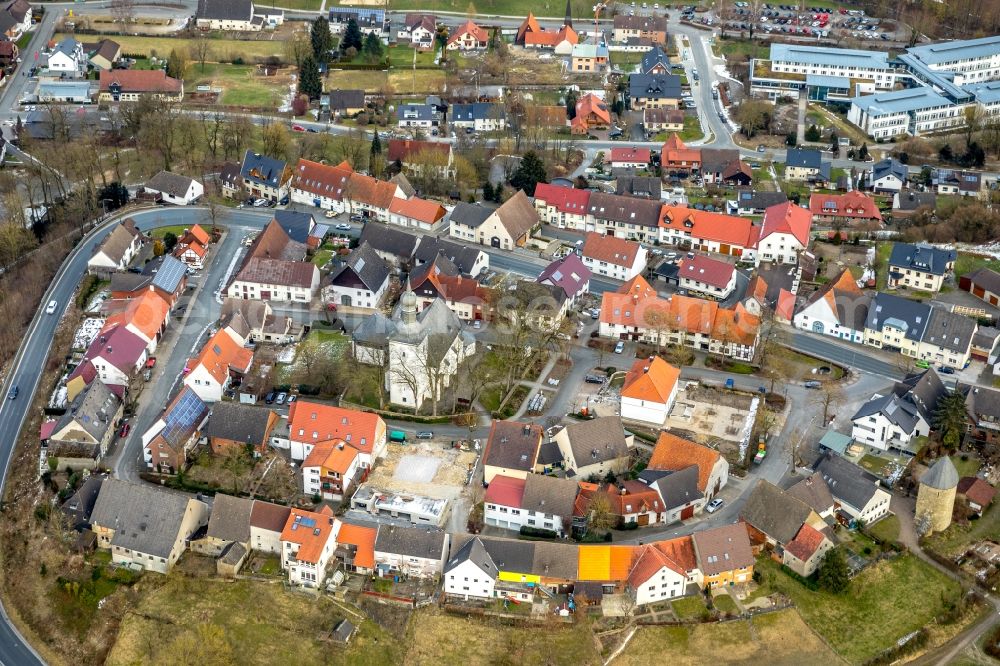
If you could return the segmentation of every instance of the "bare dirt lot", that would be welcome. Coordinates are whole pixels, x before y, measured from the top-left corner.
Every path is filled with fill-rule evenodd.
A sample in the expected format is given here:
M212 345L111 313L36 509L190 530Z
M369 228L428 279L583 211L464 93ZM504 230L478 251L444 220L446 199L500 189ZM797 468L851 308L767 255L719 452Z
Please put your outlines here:
M682 430L691 434L693 439L701 443L717 440L738 440L749 413L751 398L745 395L719 391L693 385L689 385L679 393L674 406L667 420L667 427L672 430Z
M466 452L452 448L444 449L445 444L431 441L421 441L415 444L389 444L384 461L374 468L367 482L380 489L404 493L412 493L440 499L455 499L462 493L469 468L475 463L477 452Z

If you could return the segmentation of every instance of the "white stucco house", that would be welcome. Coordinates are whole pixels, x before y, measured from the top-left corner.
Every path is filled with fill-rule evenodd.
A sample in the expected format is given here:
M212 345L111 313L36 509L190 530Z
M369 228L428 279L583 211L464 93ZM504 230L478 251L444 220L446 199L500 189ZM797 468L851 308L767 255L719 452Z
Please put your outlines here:
M466 600L473 598L490 598L494 596L494 590L499 571L497 566L478 537L473 537L458 549L450 558L444 567L444 590L446 594L461 597Z
M165 171L161 171L147 182L144 188L146 192L157 196L165 203L176 205L190 205L199 200L204 194L204 186L199 182L185 176Z
M622 387L620 411L622 419L663 426L675 402L678 390L680 370L658 357L647 359L638 359L626 376Z

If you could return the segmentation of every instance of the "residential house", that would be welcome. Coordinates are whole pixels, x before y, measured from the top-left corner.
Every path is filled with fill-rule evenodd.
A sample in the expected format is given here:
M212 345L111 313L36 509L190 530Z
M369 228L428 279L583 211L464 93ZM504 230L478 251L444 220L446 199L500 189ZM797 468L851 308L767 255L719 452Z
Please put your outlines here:
M383 222L389 222L389 209L395 197L403 197L403 192L398 184L390 181L382 181L363 174L352 173L343 197L348 212L358 213L367 218L373 218Z
M557 30L548 30L540 26L533 14L529 12L526 18L519 27L515 37L514 43L526 48L547 49L553 49L556 55L570 55L574 46L579 43L579 36L573 28L569 14L561 27Z
M306 258L307 248L306 244L292 240L277 220L272 220L254 240L226 291L228 297L268 301L309 303L319 287L319 268Z
M571 131L575 134L588 134L591 129L607 129L611 124L611 115L610 108L605 101L593 93L588 93L577 99L575 114L571 122Z
M565 296L568 307L574 307L578 298L589 292L589 284L592 273L577 253L571 252L564 257L555 260L543 270L535 280L540 284L555 286L562 290Z
M689 571L697 567L691 537L683 537L672 541L687 541L687 547L680 550L690 554L688 562L671 557L675 548L666 548L660 547L670 542L658 542L640 547L628 575L628 585L629 591L636 606L642 606L685 595L687 587Z
M196 357L189 359L185 367L186 372L183 383L188 387L202 400L208 403L219 402L234 380L240 378L248 372L253 360L253 351L243 347L241 342L223 328L210 337Z
M48 56L47 68L51 72L58 72L60 76L66 75L70 78L74 78L80 74L86 59L82 44L71 37L66 37L57 43Z
M702 255L696 255L690 253L678 263L679 287L687 293L717 300L724 300L732 294L736 287L737 273L734 265L725 261L715 259Z
M326 500L341 501L349 492L361 472L359 451L342 440L328 440L316 444L301 465L302 473L303 493L308 496L318 496Z
M610 61L610 54L607 46L603 44L585 43L578 43L572 46L570 71L577 73L580 72L597 73L602 72L607 68Z
M174 256L189 267L197 271L203 268L209 249L211 238L208 233L200 225L196 224L184 231L177 241L173 251Z
M938 248L927 244L894 243L888 264L888 285L905 287L924 291L939 292L946 277L953 272L957 254L955 250Z
M799 291L797 283L809 275L809 269L814 259L808 251L800 255L800 265L792 268L778 264L764 264L758 267L747 288L746 295L742 302L747 311L756 316L761 316L769 309L774 315L777 322L788 324L792 323L796 304L796 296L791 290Z
M742 190L737 193L736 201L729 201L728 212L741 216L762 215L768 208L787 202L787 196L781 192L769 192L750 190Z
M486 50L489 39L489 33L471 20L468 20L452 30L446 42L445 47L448 50L460 50L464 51L475 50Z
M432 261L413 270L408 278L411 288L418 298L418 306L421 310L431 306L435 300L440 299L463 321L481 320L485 318L489 305L489 292L474 279L461 276L457 267L443 255L438 254Z
M613 33L613 41L623 43L628 42L633 39L647 40L659 47L665 47L667 43L667 16L648 16L642 15L634 16L621 13L614 16Z
M679 109L681 99L681 80L679 76L671 74L642 74L634 73L629 76L628 89L629 102L632 110L644 110L648 108L660 108Z
M657 200L661 199L661 181L660 177L646 176L621 175L616 177L615 186L615 194L621 196L627 196L635 198L643 198Z
M56 421L48 438L47 454L51 458L57 458L61 469L68 465L90 467L106 455L109 445L114 437L123 412L123 404L118 398L104 383L96 381L91 383L68 404L66 412Z
M259 500L254 500L250 518L250 548L255 552L276 554L280 555L282 550L281 535L290 516L292 510L288 507Z
M288 171L288 180L290 184L290 197L293 202L343 214L346 210L345 199L349 181L353 171L346 162L333 166L323 164L300 158L294 169Z
M684 111L680 109L662 108L645 108L643 111L643 128L648 139L662 132L682 132L684 125L684 120L685 116Z
M592 477L603 478L609 473L621 474L629 469L634 436L625 432L619 416L607 416L585 421L570 423L552 437L562 454L565 469L576 477L584 479Z
M995 357L998 343L1000 343L1000 329L993 327L979 327L973 337L971 345L970 354L972 359L986 362Z
M800 576L807 577L813 574L822 563L826 553L834 547L833 543L824 532L818 530L807 523L803 523L792 540L784 544L782 556L782 563Z
M510 530L520 530L525 527L541 530L549 530L561 536L569 532L578 488L576 480L529 473L524 479L499 475L494 476L487 490L484 500L484 520L486 524Z
M151 470L164 473L177 473L185 468L188 455L196 446L200 431L208 418L209 406L192 390L185 386L170 402L157 420L142 434L143 457L147 467Z
M899 193L905 186L908 180L908 171L907 166L892 158L886 158L874 164L866 173L868 188L875 192L892 193Z
M489 269L489 255L481 249L430 236L423 236L415 250L410 252L416 266L420 266L433 261L439 256L446 259L455 266L463 277L475 277Z
M0 43L0 64L5 66L15 64L19 56L19 49L15 42L4 41Z
M160 69L148 70L115 69L108 71L99 71L99 102L134 102L145 96L153 97L161 100L178 102L182 101L184 92L182 80L167 76L165 71Z
M356 116L365 110L366 106L365 101L365 91L361 89L349 89L347 90L335 89L326 92L330 112L338 117L352 117Z
M246 197L246 191L243 186L243 179L240 171L241 165L235 162L225 162L220 169L218 180L223 197L243 201Z
M523 479L534 470L543 435L542 427L538 425L513 421L501 421L493 420L482 458L485 484L490 484L495 476L499 475L511 478Z
M497 566L487 551L480 537L473 537L457 548L453 540L451 554L444 568L444 594L463 597L466 601L470 598L490 598L494 596L494 591L499 573Z
M266 302L252 299L224 298L218 326L243 345L250 343L265 342L284 344L299 340L303 333L303 327L290 316L274 315L270 305Z
M810 231L813 218L809 211L790 202L785 202L766 209L763 219L757 246L757 263L768 262L783 264L797 264L799 254L808 249L810 242Z
M939 171L936 180L937 195L951 195L981 198L984 192L984 181L981 173L968 171Z
M310 245L310 238L314 238L316 224L315 219L312 213L301 212L290 210L278 210L274 212L272 220L278 224L285 232L291 240L305 244Z
M604 235L650 243L658 242L660 235L660 215L662 206L659 201L594 191L590 196L585 230Z
M188 539L209 521L209 509L205 502L151 485L131 483L120 479L108 478L103 481L91 518L91 525L98 538L98 548L110 549L114 563L164 574L168 573L184 551Z
M273 29L282 24L284 20L284 13L280 10L255 6L252 0L199 0L197 11L195 15L195 26L201 30L210 31L258 32L265 28Z
M804 181L821 183L830 182L830 162L823 161L821 151L814 149L807 149L789 148L786 153L786 160L784 176L785 180L794 181Z
M341 529L341 523L334 518L332 511L327 505L319 512L315 512L292 508L281 534L281 564L288 574L288 582L292 585L314 588L318 588L323 585L328 574L336 545L337 532Z
M609 163L613 169L628 169L643 170L648 168L651 163L651 156L650 149L646 148L625 147L617 148L611 148Z
M754 260L759 238L760 228L753 225L751 219L695 209L677 205L663 205L659 225L661 243L673 245L681 248L738 257L747 261Z
M211 407L207 422L201 430L201 436L207 438L212 454L223 455L235 449L250 448L261 455L267 451L270 437L279 419L278 413L267 407L260 407L233 402L215 402Z
M145 238L136 226L133 218L127 218L120 223L114 226L99 244L95 246L94 253L88 261L88 271L103 277L110 277L114 272L126 270L138 253Z
M417 229L426 233L437 233L444 225L447 212L443 206L435 202L415 197L407 199L395 197L389 207L388 223L400 226Z
M359 240L359 244L366 244L373 248L380 257L391 265L405 268L410 266L419 243L425 242L422 238L410 233L385 225L369 222L364 225Z
M387 431L385 421L377 414L321 404L305 400L296 400L288 411L289 440L272 439L272 445L289 449L290 457L296 461L305 460L317 444L332 441L344 441L359 452L359 465L363 470L372 467L376 460L384 456L387 445Z
M426 141L411 139L389 139L386 156L388 162L392 163L399 162L408 173L422 174L426 169L428 175L433 174L443 178L454 177L453 153L451 144L433 141Z
M798 499L805 503L823 519L833 518L835 511L835 503L829 487L819 472L814 473L797 482L785 491L789 495ZM829 430L825 436L826 444L821 439L821 450L825 447L833 451L839 445L833 444L833 439L847 440L842 449L837 452L843 454L847 445L852 442L851 438Z
M437 32L437 19L434 15L418 13L406 13L404 20L403 27L397 34L397 39L408 43L413 48L423 50L432 49Z
M594 232L590 232L586 235L581 254L583 263L593 274L608 276L618 280L627 281L641 274L647 264L647 252L639 243L611 236L602 235Z
M983 513L991 504L996 494L996 489L984 480L977 477L962 477L959 481L956 490L956 497L964 499L966 502L970 511L977 516L982 517Z
M935 210L937 195L933 192L916 192L912 190L904 190L893 195L892 214L893 218L908 218L919 212L925 212L929 213Z
M147 290L136 297L123 302L124 309L108 316L102 329L102 333L106 332L118 325L124 325L126 329L143 339L146 343L147 352L151 354L155 352L159 341L169 322L170 303L154 290ZM121 304L105 301L105 307L112 308Z
M254 499L236 497L218 492L213 499L210 516L208 520L207 531L199 543L192 543L192 548L206 555L218 557L228 548L235 544L242 548L244 555L249 551L251 518Z
M644 54L640 63L640 72L644 74L669 74L671 71L671 67L668 54L661 48L660 44L656 44Z
M870 400L862 405L853 416L852 438L859 443L884 450L898 450L912 455L917 452L916 438L927 436L934 423L934 415L938 401L948 393L935 370L929 369L913 374L894 385L893 389L885 395L875 393Z
M754 550L766 549L771 551L773 558L785 564L801 575L808 576L814 572L822 560L822 555L832 547L831 532L823 517L808 504L790 491L785 491L765 480L759 480L741 510L740 519L746 526ZM820 477L812 476L812 483L826 487L826 482ZM817 532L822 538L816 537Z
M362 35L372 34L381 39L389 37L390 23L387 18L385 9L372 7L346 7L336 6L328 9L331 31L335 34L342 33L352 19L357 23Z
M185 176L166 171L160 171L143 186L145 191L157 197L157 200L176 205L189 205L194 203L204 195L204 186L199 182Z
M966 393L966 406L969 422L969 434L975 441L993 445L1000 437L1000 391L977 386L969 389Z
M443 120L442 116L435 105L427 104L417 104L411 103L400 105L397 109L397 125L401 128L413 128L425 130L430 130L433 128L437 128L442 124Z
M988 268L981 268L964 275L959 279L959 288L972 294L983 301L993 306L1000 306L1000 273ZM934 249L938 252L944 251Z
M107 385L118 397L123 397L131 383L136 377L148 358L147 341L132 332L125 326L120 323L100 332L89 346L77 368L69 375L69 381L80 375L88 368L94 371L92 375ZM70 399L76 396L74 392Z
M664 424L675 402L681 370L657 356L646 359L638 359L626 375L621 390L620 414L623 420L638 421L651 424L658 427Z
M878 479L861 468L840 456L828 453L821 460L816 467L816 471L820 473L829 487L835 503L839 519L849 523L871 525L889 514L890 494L879 486Z
M251 197L266 199L273 202L279 202L289 196L289 185L294 174L285 161L274 158L247 150L244 154L240 169L244 189Z
M520 190L498 208L493 210L477 205L460 202L451 213L449 235L454 238L508 250L524 246L532 232L539 224L538 215L526 194Z
M491 132L503 130L506 125L506 117L504 109L500 104L480 102L465 104L455 104L451 106L449 125L453 130L460 129L471 130L475 132Z
M814 222L826 225L834 225L840 223L851 225L859 224L881 226L883 220L881 213L877 205L871 197L857 190L853 190L844 194L815 193L810 195L809 208Z
M660 434L647 467L654 471L662 471L679 472L693 465L698 467L698 490L703 496L703 505L715 497L728 482L729 465L725 458L717 451L708 447L677 436L665 431ZM703 507L695 506L696 511Z
M358 246L331 276L328 286L324 288L324 301L349 308L372 310L379 307L388 288L390 271L388 266L368 244Z
M534 203L540 219L544 222L553 226L578 230L586 230L591 191L544 183L538 183L535 190Z
M377 527L343 522L336 536L336 549L334 555L337 561L343 564L345 570L354 573L369 575L374 571L375 567L374 547L377 536Z
M110 39L105 38L96 43L84 44L83 47L88 56L88 63L96 70L110 71L118 61L121 55L121 45Z
M678 295L665 299L660 298L652 287L640 276L627 283L617 292L605 292L602 296L599 333L602 337L641 340L656 344L679 344L696 349L705 350L748 361L755 357L760 327L760 317L750 313L740 302L734 309L720 308L717 302Z
M7 39L16 42L24 32L29 30L32 24L33 9L27 0L7 0L0 8L0 29Z
M711 588L727 586L751 582L755 560L746 526L741 522L731 524L707 529L694 532L691 536L702 577L703 588Z
M444 564L449 552L450 536L446 531L421 527L409 527L383 524L379 526L374 546L375 569L381 576L390 576L399 575L405 578L435 578L443 574Z
M965 367L971 355L971 342L977 327L975 320L929 304L916 302L886 293L878 293L873 299L865 325L865 345L894 350L918 360L959 369Z
M688 148L675 131L665 142L661 151L661 168L665 175L674 175L680 172L681 174L699 170L701 166L702 152L699 148Z
M706 502L704 494L698 489L699 473L699 466L693 464L679 470L645 470L639 474L639 480L653 488L659 495L664 507L664 513L663 524L669 524L677 523L691 518L705 506Z
M605 486L589 482L579 482L579 492L574 508L574 521L579 531L581 525L586 525L589 521L591 513L591 505L596 497L605 497L610 514L615 517L615 527L620 528L633 523L638 527L665 524L665 508L657 490L649 487L643 482L636 480L626 480L618 484L610 483Z
M869 313L872 297L861 290L850 271L845 268L836 278L823 285L807 297L804 304L795 312L793 323L796 328L838 338L859 344L864 342L865 324Z
M712 184L745 187L752 185L753 174L749 166L741 160L739 151L734 149L718 149L706 148L701 150L701 175L705 184Z

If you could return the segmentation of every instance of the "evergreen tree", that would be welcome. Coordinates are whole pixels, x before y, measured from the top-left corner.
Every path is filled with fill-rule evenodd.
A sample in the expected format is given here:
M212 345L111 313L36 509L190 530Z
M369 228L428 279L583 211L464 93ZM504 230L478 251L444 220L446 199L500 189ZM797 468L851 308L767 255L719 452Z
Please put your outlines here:
M380 155L382 152L381 140L377 131L373 133L373 138L371 143L370 152L371 155Z
M862 145L857 154L860 161L867 161L869 157L869 153L866 142L862 144ZM905 161L902 163L906 163Z
M381 60L383 53L383 45L380 39L373 33L369 33L365 36L362 51L368 61L373 63Z
M576 114L577 94L575 90L571 90L566 93L565 103L568 117L571 121L575 118Z
M839 137L836 131L832 131L830 139L831 145L831 152L837 153L839 150Z
M359 51L363 48L363 40L361 32L356 20L352 18L349 20L340 44L341 51L345 51L349 48L354 48Z
M183 79L186 73L188 66L187 51L183 49L172 49L168 55L166 72L168 76L179 79Z
M517 169L511 178L510 183L514 188L523 190L529 196L534 196L535 189L537 184L547 182L546 170L543 162L534 151L528 151L523 157Z
M804 134L805 140L811 142L815 142L820 140L821 136L820 132L815 124L808 126Z
M491 183L487 180L482 186L483 194L483 201L492 201L494 194L494 190Z
M312 56L306 56L303 61L299 72L298 89L299 93L307 96L312 100L318 99L322 93L322 79L321 81L318 65Z
M324 17L320 15L312 24L310 36L314 60L319 63L326 63L329 59L329 53L333 47L333 39L328 20Z
M947 394L938 400L933 413L935 427L941 434L942 442L946 448L955 449L961 442L962 436L965 431L968 417L965 401L965 397L962 392L956 391Z
M826 553L818 571L818 582L821 588L832 593L840 593L846 591L850 583L849 570L843 553L840 548L833 548Z
M492 200L496 203L503 203L505 190L503 183L497 183L493 191L493 195Z
M785 142L786 146L793 147L797 146L797 135L795 131L787 133Z

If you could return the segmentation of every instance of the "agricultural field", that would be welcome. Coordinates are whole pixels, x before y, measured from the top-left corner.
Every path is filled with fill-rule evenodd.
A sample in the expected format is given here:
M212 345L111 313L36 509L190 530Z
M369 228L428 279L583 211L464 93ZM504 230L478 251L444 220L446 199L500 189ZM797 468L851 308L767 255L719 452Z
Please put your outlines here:
M275 76L263 76L254 65L239 65L206 63L204 69L198 64L193 64L189 69L185 81L187 93L195 92L198 86L206 85L223 89L219 102L224 105L245 106L278 107L283 96L289 94L294 68L281 69Z

